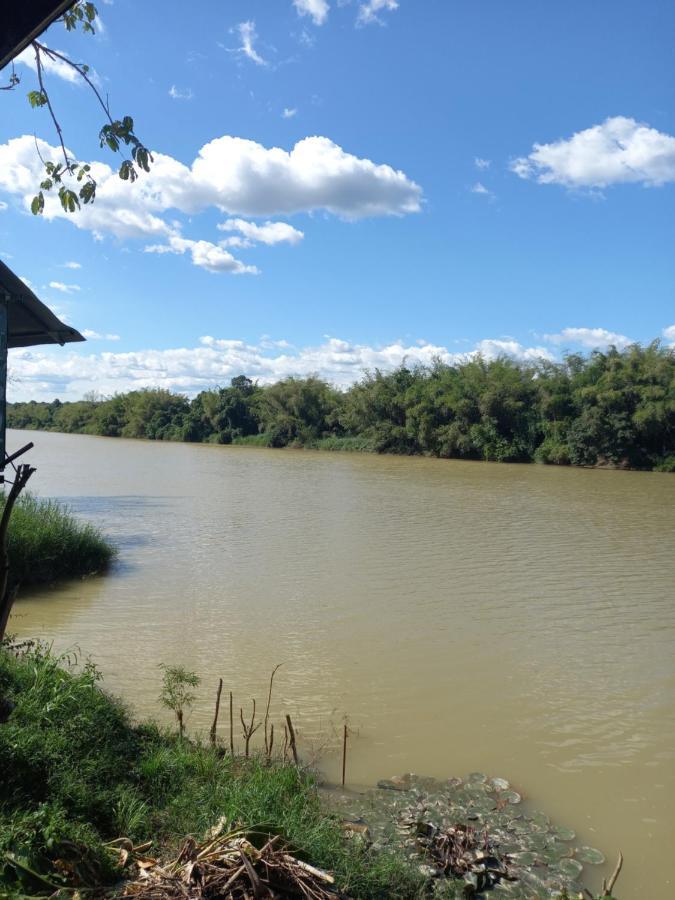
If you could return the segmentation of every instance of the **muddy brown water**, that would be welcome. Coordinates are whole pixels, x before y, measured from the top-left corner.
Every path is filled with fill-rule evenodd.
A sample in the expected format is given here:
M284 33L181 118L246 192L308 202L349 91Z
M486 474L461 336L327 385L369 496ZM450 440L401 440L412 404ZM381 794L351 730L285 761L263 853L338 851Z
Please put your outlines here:
M66 500L76 514L95 522L120 545L119 560L109 575L22 596L10 626L22 636L39 635L62 649L78 646L102 667L107 687L123 696L139 714L158 716L159 662L183 663L204 678L190 728L208 729L218 676L234 691L237 707L254 695L262 707L269 670L280 661L273 714L292 713L306 758L313 756L329 779L338 780L339 734L346 714L351 730L347 781L360 786L406 770L442 777L478 770L507 778L535 804L612 860L620 847L626 858L618 892L622 898L673 897L671 862L675 801L675 477L662 474L582 470L359 455L157 443L54 434L9 432L9 448L35 440L33 492ZM596 885L609 866L594 872Z

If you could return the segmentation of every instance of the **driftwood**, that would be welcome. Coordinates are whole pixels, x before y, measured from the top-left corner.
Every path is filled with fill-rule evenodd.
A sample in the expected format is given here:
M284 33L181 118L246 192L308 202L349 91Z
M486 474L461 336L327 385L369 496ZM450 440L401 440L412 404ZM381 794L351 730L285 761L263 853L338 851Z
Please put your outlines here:
M16 501L36 469L27 464L20 464L16 469L15 479L7 496L0 521L0 642L4 639L9 616L17 594L17 587L11 584L9 577L10 568L7 544L8 540L8 528L14 506Z

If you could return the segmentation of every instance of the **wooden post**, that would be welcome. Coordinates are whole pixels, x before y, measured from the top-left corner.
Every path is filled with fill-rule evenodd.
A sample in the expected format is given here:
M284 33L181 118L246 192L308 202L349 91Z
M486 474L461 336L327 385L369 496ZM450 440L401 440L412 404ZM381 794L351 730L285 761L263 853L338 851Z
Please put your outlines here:
M295 731L291 719L290 715L286 714L286 722L287 722L290 740L290 745L294 760L295 765L298 766L299 764L297 749Z
M223 682L222 678L220 678L217 693L214 717L210 732L210 743L214 748L216 745L217 727L220 703Z
M345 785L346 765L347 745L348 729L346 722L343 728L343 745L342 768L342 787L346 786Z
M6 451L6 401L7 367L8 327L8 305L10 298L6 293L0 299L0 473L4 471Z

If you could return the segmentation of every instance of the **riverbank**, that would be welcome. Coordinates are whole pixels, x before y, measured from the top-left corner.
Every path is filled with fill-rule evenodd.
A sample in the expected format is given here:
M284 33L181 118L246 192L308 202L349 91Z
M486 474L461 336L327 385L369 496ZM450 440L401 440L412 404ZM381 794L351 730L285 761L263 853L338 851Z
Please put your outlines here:
M94 525L77 519L65 506L53 500L40 499L26 493L17 502L12 513L8 534L8 550L10 562L10 577L14 583L29 586L49 584L62 580L81 577L102 572L109 566L116 554L116 549ZM0 501L0 506L4 504L4 496Z
M312 772L287 763L282 755L241 758L221 747L186 738L151 723L135 724L125 706L100 690L100 673L89 661L79 666L72 656L59 658L40 645L0 647L0 895L15 898L84 889L120 897L127 881L133 893L142 892L144 876L170 886L171 877L193 878L191 861L208 844L212 878L238 874L256 881L255 864L262 878L270 878L263 856L274 845L276 859L302 875L317 877L325 893L311 894L368 900L465 896L466 884L521 883L527 897L534 880L521 845L530 831L560 880L566 862L570 879L582 872L565 843L575 836L559 828L547 835L548 821L529 816L527 825L510 834L512 856L504 856L491 837L490 854L478 820L499 805L491 799L495 791L503 797L503 827L515 818L508 810L519 798L500 778L488 782L476 772L458 792L459 779L444 786L432 779L394 779L381 786L396 804L387 803L388 831L408 831L409 841L388 848L380 841L376 851L355 824L345 830L342 817L322 803ZM467 868L461 886L449 866L443 834L429 819L421 845L418 821L427 823L430 805L439 808L448 789L453 799L447 813L457 825L448 832L456 844L454 865ZM301 896L289 889L282 897ZM468 815L474 825L459 824ZM432 784L437 792L430 804Z
M337 819L324 814L312 775L278 758L272 760L235 758L217 748L182 738L151 723L134 724L126 707L99 689L99 673L89 662L77 667L71 657L59 659L37 646L15 652L0 650L0 895L50 893L61 887L113 886L126 876L119 855L120 844L105 845L123 836L134 845L149 841L144 857L175 858L187 834L200 839L222 819L246 829L280 836L310 863L333 872L338 888L355 898L413 898L424 884L420 873L399 854L372 854L361 842L348 840Z
M229 387L203 391L192 399L161 389L143 389L107 398L93 398L72 402L32 402L8 404L8 425L14 428L186 442L372 451L376 453L505 462L536 462L545 464L675 471L675 421L671 399L675 396L675 350L656 341L646 346L632 345L622 350L594 351L588 356L568 355L561 364L543 360L525 363L505 357L489 360L477 357L450 364L437 360L431 366L399 367L393 371L369 373L344 390L315 377L289 378L264 386L242 375L233 378Z

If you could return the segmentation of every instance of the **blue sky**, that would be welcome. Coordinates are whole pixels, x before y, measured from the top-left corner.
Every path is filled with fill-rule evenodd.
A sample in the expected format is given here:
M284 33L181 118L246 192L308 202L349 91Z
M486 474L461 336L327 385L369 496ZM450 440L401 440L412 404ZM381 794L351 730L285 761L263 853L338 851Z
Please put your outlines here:
M26 209L40 172L33 134L47 156L57 140L46 110L30 110L25 95L36 79L29 65L17 64L22 85L0 95L0 256L71 323L92 336L81 348L13 352L14 398L75 398L92 389L108 394L138 385L160 385L191 393L243 372L264 380L313 371L344 385L368 368L480 351L527 357L628 341L674 340L675 112L671 85L675 10L670 2L504 2L500 0L235 0L155 5L116 0L99 4L103 27L95 37L68 34L55 23L44 42L93 67L115 115L133 115L140 137L157 153L155 167L132 188L102 167L95 206L68 218L48 204L46 217L34 218ZM69 147L77 157L114 167L115 157L98 147L99 112L89 91L53 71L48 83Z

